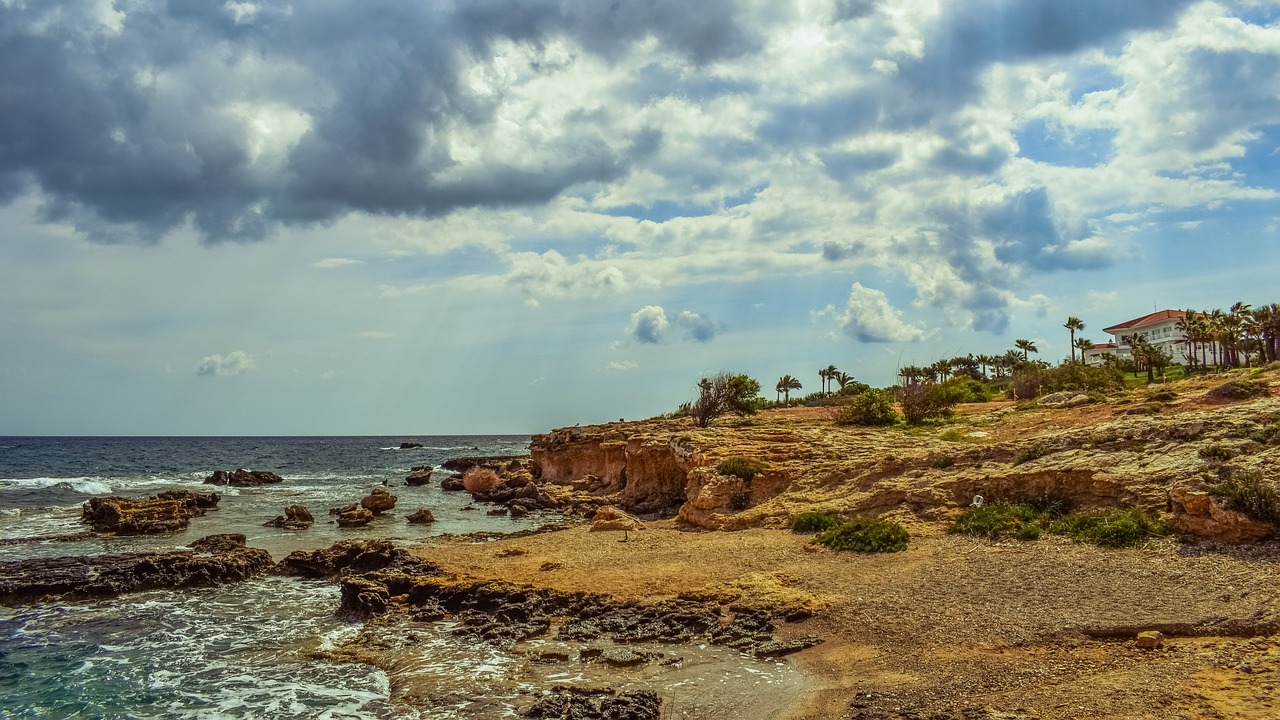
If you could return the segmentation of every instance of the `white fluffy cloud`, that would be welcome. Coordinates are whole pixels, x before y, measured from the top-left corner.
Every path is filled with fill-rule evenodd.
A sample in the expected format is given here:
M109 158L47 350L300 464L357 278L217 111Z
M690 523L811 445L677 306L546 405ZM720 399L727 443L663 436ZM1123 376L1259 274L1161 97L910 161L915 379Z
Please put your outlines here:
M209 355L201 359L196 371L197 375L204 376L237 376L255 368L256 364L255 359L245 351L238 350L229 353L225 356L218 354Z
M922 340L925 336L924 330L903 320L901 311L892 306L882 291L865 287L856 281L852 286L847 303L842 310L830 309L841 331L848 336L865 343L910 342Z

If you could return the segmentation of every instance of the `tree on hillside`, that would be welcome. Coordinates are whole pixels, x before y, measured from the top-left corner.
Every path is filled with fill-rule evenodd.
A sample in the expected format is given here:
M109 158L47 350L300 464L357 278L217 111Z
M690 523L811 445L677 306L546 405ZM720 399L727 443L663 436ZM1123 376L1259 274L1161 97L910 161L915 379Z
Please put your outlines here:
M775 388L778 393L785 396L785 402L789 404L789 392L792 390L801 389L802 386L798 379L788 374L780 378Z
M733 412L742 415L754 414L758 409L756 398L760 390L759 382L745 375L722 372L708 378L704 378L698 383L699 391L698 397L690 406L689 410L698 427L707 427L714 418L729 412Z
M1024 339L1017 339L1015 342L1015 347L1023 351L1022 358L1025 361L1029 361L1029 357L1028 353L1033 352L1038 353L1038 349L1035 345L1033 341Z
M1078 318L1074 316L1069 316L1064 326L1070 333L1071 360L1075 362L1075 331L1085 329L1085 324Z

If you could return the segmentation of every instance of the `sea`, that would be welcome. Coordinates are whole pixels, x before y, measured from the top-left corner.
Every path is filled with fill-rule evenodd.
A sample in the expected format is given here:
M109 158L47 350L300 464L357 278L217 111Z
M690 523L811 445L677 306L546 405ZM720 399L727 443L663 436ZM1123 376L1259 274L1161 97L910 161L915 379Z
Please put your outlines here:
M534 640L506 650L460 639L448 621L386 632L384 657L376 665L320 659L366 630L361 623L335 617L340 595L336 583L270 576L213 588L146 591L103 600L54 602L0 608L0 719L353 718L513 718L538 693L557 684L663 689L666 717L771 717L799 697L803 678L786 663L757 661L720 647L690 646L657 666L619 672L530 663L527 658L550 640ZM188 530L160 535L0 543L0 560L177 550L210 533L243 533L251 546L268 550L277 562L291 551L324 548L341 539L389 539L408 547L443 534L466 535L476 541L564 521L559 514L534 512L522 517L491 516L466 493L442 491L440 464L454 457L525 454L529 436L388 436L376 437L0 437L0 540L82 534L81 507L91 496L145 496L172 489L221 493L218 509L192 519ZM327 509L360 501L372 488L384 486L399 498L395 509L362 528L337 528ZM213 470L269 470L286 478L283 483L251 488L216 487L202 482ZM309 507L317 523L304 531L263 526L294 503ZM438 469L430 484L407 487L403 478L418 465ZM410 525L403 518L422 506L432 510L435 523Z

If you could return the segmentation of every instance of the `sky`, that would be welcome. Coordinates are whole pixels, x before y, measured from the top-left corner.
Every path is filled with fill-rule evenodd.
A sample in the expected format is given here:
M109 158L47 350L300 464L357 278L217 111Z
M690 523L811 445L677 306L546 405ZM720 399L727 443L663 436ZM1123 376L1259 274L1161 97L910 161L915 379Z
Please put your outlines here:
M796 3L662 0L330 0L190 3L155 0L0 0L0 435L284 435L520 433L667 413L694 396L698 378L721 371L750 374L770 392L784 373L818 391L818 369L832 365L873 386L891 385L898 367L969 353L1002 353L1024 337L1051 363L1068 357L1067 316L1085 321L1084 337L1104 342L1103 328L1164 307L1205 309L1280 301L1280 0L800 0Z

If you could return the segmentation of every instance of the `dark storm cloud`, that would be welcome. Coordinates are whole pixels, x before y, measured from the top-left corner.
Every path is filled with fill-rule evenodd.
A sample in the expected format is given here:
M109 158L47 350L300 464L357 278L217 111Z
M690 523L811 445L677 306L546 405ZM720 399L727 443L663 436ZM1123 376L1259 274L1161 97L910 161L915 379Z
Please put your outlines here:
M553 138L517 157L498 156L462 167L450 151L450 138L461 128L486 129L502 99L473 91L460 75L501 38L538 45L559 36L608 59L648 36L697 64L734 56L757 48L758 40L738 25L727 0L688 5L669 0L612 3L491 0L456 4L342 0L248 4L116 2L123 14L103 24L102 9L83 1L0 4L0 201L10 201L24 191L39 190L46 219L68 221L97 239L153 241L189 221L207 240L261 239L282 223L327 222L355 210L374 214L430 216L467 206L503 206L545 201L577 183L613 180L656 149L661 137L650 129L628 137L603 137L591 118L571 118ZM309 124L285 157L273 164L256 162L244 129L250 121L227 114L236 103L257 107L276 105L307 115Z

